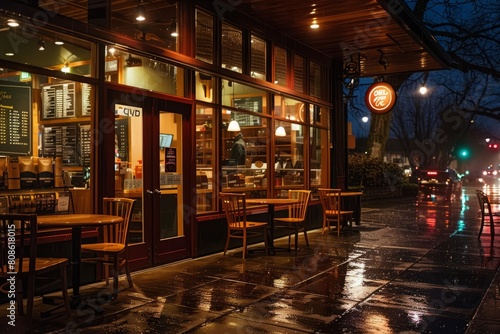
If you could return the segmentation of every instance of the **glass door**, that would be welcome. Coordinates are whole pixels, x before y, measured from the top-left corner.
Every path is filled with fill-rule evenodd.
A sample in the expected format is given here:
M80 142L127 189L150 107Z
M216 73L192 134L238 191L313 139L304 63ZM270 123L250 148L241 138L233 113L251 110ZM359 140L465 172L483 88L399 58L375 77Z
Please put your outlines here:
M184 161L189 154L183 151L190 146L184 144L191 110L191 104L164 100L160 98L143 96L139 98L121 93L118 99L113 100L115 116L115 143L114 147L115 163L115 195L136 199L129 227L129 261L132 269L144 268L191 257L191 240L185 217L184 207L193 205L185 197L185 182L183 170L187 165Z
M154 264L161 264L191 256L190 234L188 228L189 224L184 223L191 217L185 217L186 213L185 207L192 207L194 203L188 203L190 196L186 196L183 170L190 171L184 160L188 157L186 150L189 146L186 143L189 136L185 133L184 129L188 122L189 112L183 113L171 105L169 101L157 100L156 105L155 119L152 123L155 128L150 132L153 134L152 157L157 157L157 161L151 160L152 165L147 167L151 174L157 176L152 179L152 187L146 190L146 196L153 197L153 211L157 212L155 225L153 227L153 241L154 249L153 260Z

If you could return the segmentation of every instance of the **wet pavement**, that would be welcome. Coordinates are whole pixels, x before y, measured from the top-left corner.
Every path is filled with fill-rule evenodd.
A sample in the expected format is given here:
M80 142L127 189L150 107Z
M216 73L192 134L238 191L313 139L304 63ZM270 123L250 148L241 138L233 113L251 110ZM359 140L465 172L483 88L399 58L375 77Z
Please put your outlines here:
M293 252L279 252L274 256L267 256L260 252L251 253L246 260L241 260L241 249L233 249L225 256L221 253L133 273L134 288L126 288L126 279L121 279L122 290L115 301L109 302L109 293L101 282L85 286L81 293L98 298L94 302L104 303L101 315L89 309L73 310L71 319L59 318L48 321L34 320L35 333L229 333L233 334L262 333L448 333L500 333L500 235L491 243L488 226L478 241L480 214L474 187L464 187L462 195L449 203L416 203L412 198L365 202L363 206L361 225L337 235L335 231L322 237L320 229L308 232L310 247L306 248L302 235L299 241L300 250L296 257ZM0 333L6 328L5 307L0 307ZM277 247L287 244L287 238L276 240ZM38 299L36 311L43 307Z

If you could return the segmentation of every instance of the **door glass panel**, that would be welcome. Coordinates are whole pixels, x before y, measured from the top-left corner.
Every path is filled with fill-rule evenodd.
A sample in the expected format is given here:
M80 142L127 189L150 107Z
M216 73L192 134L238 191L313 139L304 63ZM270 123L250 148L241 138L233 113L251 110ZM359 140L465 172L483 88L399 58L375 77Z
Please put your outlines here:
M144 237L143 202L142 198L143 184L142 175L143 165L142 167L143 151L142 147L143 139L143 122L142 118L143 112L142 108L117 104L115 106L115 193L117 197L128 197L137 200L134 205L129 228L129 244L139 243L144 242Z
M159 158L160 164L159 168L160 192L159 220L160 230L160 239L175 237L184 235L183 216L183 203L182 172L183 168L182 163L182 145L183 141L182 134L182 115L163 111L160 111L160 137Z

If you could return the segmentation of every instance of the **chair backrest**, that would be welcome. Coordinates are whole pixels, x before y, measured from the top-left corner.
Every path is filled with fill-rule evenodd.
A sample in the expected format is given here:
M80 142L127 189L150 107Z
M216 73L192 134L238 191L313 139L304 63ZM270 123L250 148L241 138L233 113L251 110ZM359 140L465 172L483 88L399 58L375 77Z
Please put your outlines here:
M492 213L491 209L491 205L488 196L481 190L476 190L476 194L478 198L478 201L480 206L481 212L484 217L485 214L486 209L490 215Z
M220 193L221 203L222 201L222 206L225 212L229 230L230 228L246 228L246 195L243 193Z
M36 214L1 213L0 216L0 270L0 276L5 277L8 273L17 271L18 276L24 273L34 275L36 262L37 234L38 227ZM25 265L15 267L13 259L18 259L18 263L28 263L27 268Z
M484 207L485 203L484 200L485 195L483 191L479 190L476 190L476 193L480 207L481 210L484 214Z
M305 220L306 216L306 213L310 197L311 191L309 190L288 190L288 197L291 199L297 199L300 201L297 203L289 206L289 218L296 218L300 219Z
M110 225L104 226L102 232L103 242L123 244L126 245L127 243L128 229L133 206L135 200L130 198L110 197L105 197L103 200L103 213L106 214L119 216L123 218L123 223L121 224Z
M332 213L335 212L339 214L340 213L341 193L341 189L335 189L319 188L318 191L320 196L320 200L323 207L323 209L325 213L328 211Z

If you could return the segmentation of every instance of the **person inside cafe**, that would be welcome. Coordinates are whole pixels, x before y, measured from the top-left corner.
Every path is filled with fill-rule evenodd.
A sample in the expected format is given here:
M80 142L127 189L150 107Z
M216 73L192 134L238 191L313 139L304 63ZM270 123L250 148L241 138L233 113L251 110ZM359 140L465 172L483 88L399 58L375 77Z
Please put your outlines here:
M237 133L239 134L235 136L233 144L230 153L230 159L235 161L236 165L245 165L246 163L246 145L242 133Z

